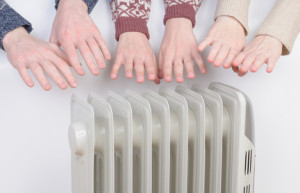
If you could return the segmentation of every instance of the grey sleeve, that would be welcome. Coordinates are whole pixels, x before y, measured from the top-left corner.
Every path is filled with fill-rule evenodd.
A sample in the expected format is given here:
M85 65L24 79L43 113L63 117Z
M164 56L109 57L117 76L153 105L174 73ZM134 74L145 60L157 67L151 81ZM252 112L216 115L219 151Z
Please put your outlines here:
M3 46L2 41L5 35L9 32L18 27L23 26L29 34L32 30L32 26L30 22L29 22L25 19L7 4L5 1L1 0L0 1L0 49L2 49L4 50Z
M82 0L87 4L88 8L88 13L91 13L93 9L98 1L99 0ZM58 5L60 0L55 0L55 9L57 9Z

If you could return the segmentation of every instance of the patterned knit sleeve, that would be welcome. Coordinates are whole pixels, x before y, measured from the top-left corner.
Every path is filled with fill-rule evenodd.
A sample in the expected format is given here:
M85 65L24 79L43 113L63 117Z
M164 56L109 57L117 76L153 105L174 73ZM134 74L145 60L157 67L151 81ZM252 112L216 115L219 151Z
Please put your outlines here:
M91 13L93 9L98 1L99 0L83 0L87 5L88 9L88 13ZM59 1L61 0L55 0L55 9L59 8L58 7Z
M28 33L32 31L32 25L25 19L7 4L5 1L1 0L0 1L0 48L4 50L3 46L2 41L5 35L9 32L18 27L23 26Z
M149 35L147 26L147 22L149 18L150 8L151 4L151 0L110 0L110 5L112 13L112 18L115 25L115 31L116 29L115 37L118 42L119 38L119 37L122 33L127 32L139 32L145 34L148 39L149 39Z
M180 18L178 17L186 18L190 20L191 20L193 28L195 25L195 16L201 4L202 0L164 0L165 7L166 11L164 19L164 25L168 19L175 18Z

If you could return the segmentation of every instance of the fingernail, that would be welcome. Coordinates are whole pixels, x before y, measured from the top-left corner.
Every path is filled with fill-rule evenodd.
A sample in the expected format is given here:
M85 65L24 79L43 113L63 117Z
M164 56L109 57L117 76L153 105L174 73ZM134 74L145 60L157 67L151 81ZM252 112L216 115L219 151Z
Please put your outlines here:
M151 80L154 80L155 79L155 75L154 74L150 74L148 78Z
M137 82L142 83L144 81L144 77L137 77Z
M73 87L77 87L77 82L78 81L74 80L72 82L71 80L71 84Z
M132 72L126 72L126 77L128 78L132 78Z
M63 88L67 87L67 84L65 82L61 82L60 84L62 88L63 86Z
M181 83L185 80L181 77L176 77L176 81L180 83Z
M188 74L188 78L194 78L195 74L193 72L189 72Z
M117 77L117 75L115 74L111 74L111 78L114 79L118 78Z
M208 69L204 68L199 71L202 71L200 72L204 74L208 71L206 70Z
M171 77L170 76L166 76L165 79L167 81L171 81Z

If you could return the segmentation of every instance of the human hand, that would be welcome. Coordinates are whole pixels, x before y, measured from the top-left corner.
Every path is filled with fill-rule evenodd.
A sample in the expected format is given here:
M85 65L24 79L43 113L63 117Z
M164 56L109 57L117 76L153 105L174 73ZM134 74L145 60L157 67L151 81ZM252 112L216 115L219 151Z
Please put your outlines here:
M195 36L193 32L192 25L191 21L185 18L173 18L166 21L165 31L159 53L159 78L163 78L168 82L172 81L172 69L174 65L174 69L175 77L176 81L180 83L184 81L183 76L183 65L185 66L187 77L191 79L195 77L193 66L193 59L196 62L201 72L202 73L206 73L206 68L201 56L197 49L197 42Z
M239 76L244 76L248 71L250 67L250 72L256 72L262 65L266 63L267 65L267 72L272 72L277 61L281 55L282 51L282 43L278 40L268 35L259 35L255 37L255 39L248 45L247 45L243 52L240 53L233 61L233 68L234 72L238 73ZM238 66L241 65L240 67Z
M238 73L239 76L244 76L248 71L250 67L250 71L255 72L265 63L267 64L267 70L265 70L269 73L272 72L277 61L281 55L282 53L282 43L278 40L268 35L257 35L254 40L248 45L246 47L233 61L233 70ZM238 66L241 65L240 67Z
M122 64L124 64L125 72L125 76L128 78L132 78L133 76L132 70L135 69L136 77L136 82L140 83L144 82L144 71L146 67L146 69L149 80L153 80L157 83L159 83L159 79L157 77L157 67L155 55L152 49L146 36L139 32L125 32L120 35L115 58L111 74L111 79L117 79L118 72Z
M111 56L105 42L102 37L98 29L88 14L88 10L87 6L84 1L80 0L60 0L56 16L54 21L50 38L50 42L57 44L58 46L62 46L67 56L70 63L75 70L79 75L84 75L84 70L80 64L76 49L80 49L79 50L88 67L92 74L97 75L100 73L98 67L101 69L106 67L102 54L106 60L110 60Z
M59 69L72 88L77 86L77 82L69 67L69 66L65 60L66 58L63 52L57 45L40 40L35 38L27 33L23 27L19 27L6 34L3 40L3 46L7 53L7 56L13 67L17 69L25 83L30 87L34 86L33 82L27 71L27 68L30 68L34 75L42 86L44 90L50 90L51 86L46 77L43 71L45 71L55 82L61 89L65 89L68 85L61 75L58 71Z
M244 48L246 40L245 36L245 32L243 27L237 20L232 17L228 16L219 16L216 20L205 39L199 44L198 49L202 52L207 46L211 45L210 53L209 54L207 60L212 63L217 67L221 67L222 63L224 68L231 68L233 60L240 51Z

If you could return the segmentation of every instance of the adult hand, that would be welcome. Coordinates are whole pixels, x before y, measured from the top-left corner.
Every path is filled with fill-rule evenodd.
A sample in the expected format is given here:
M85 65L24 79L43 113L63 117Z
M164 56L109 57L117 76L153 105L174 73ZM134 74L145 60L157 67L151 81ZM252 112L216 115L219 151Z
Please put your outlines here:
M267 70L265 70L269 73L272 72L277 61L281 55L282 53L282 43L278 40L277 39L267 35L259 35L255 37L255 39L248 45L247 45L245 49L234 59L233 64L233 70L238 73L239 76L244 76L248 71L250 67L251 72L256 72L265 62L267 65Z
M244 48L246 40L245 37L245 32L243 27L237 20L232 17L228 16L219 16L216 20L205 39L199 44L198 49L202 52L207 46L211 45L211 47L207 60L212 63L217 67L221 67L222 63L224 68L231 68L233 60L240 51Z
M56 16L54 21L50 38L50 42L57 44L58 46L62 46L64 50L68 57L69 62L75 70L79 75L84 75L84 70L80 64L76 49L80 49L79 50L92 74L97 75L100 73L98 68L105 68L105 62L103 58L103 54L106 60L110 60L111 56L105 42L102 37L98 29L88 14L88 10L87 6L84 1L80 0L60 0Z
M133 68L135 69L136 79L137 82L140 83L144 82L144 73L145 69L146 69L149 80L153 80L157 83L159 83L159 79L157 77L157 67L155 55L152 49L146 36L139 32L125 32L120 35L115 58L111 74L111 79L117 79L118 72L122 64L124 64L125 71L125 75L128 79L133 77Z
M61 89L65 89L68 85L61 75L58 71L59 69L72 88L77 86L77 82L69 67L69 65L65 60L66 58L64 54L58 46L54 44L42 41L31 36L26 31L23 27L18 27L4 36L3 43L4 49L6 50L8 59L11 63L18 71L26 84L30 87L34 86L33 82L27 71L27 68L31 69L34 75L45 90L50 90L51 86L46 77L43 71L45 71L55 82Z
M183 76L183 65L185 66L187 77L191 79L195 77L193 66L193 59L196 62L201 72L202 73L206 73L206 68L201 56L197 49L197 42L193 30L191 21L185 18L173 18L166 21L165 31L159 53L159 78L163 78L168 82L172 81L172 69L174 65L174 69L176 81L180 83L184 81Z

